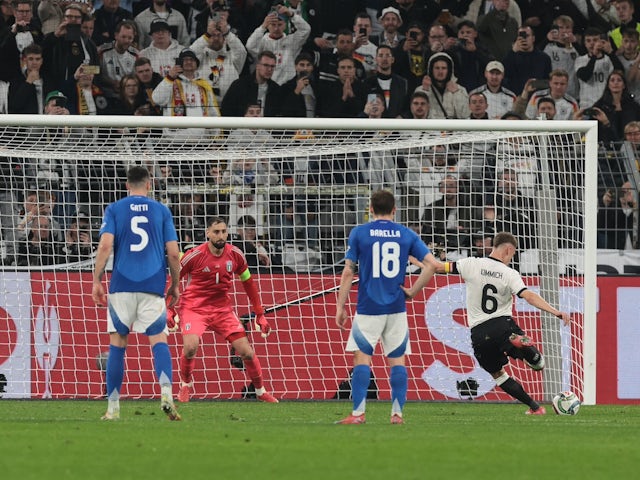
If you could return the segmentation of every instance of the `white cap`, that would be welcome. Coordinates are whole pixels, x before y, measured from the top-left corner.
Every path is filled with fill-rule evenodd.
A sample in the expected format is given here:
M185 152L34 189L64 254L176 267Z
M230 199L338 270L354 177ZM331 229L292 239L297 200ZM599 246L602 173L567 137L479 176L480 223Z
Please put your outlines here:
M382 21L383 18L386 14L391 13L395 14L398 17L399 21L399 25L402 25L402 18L400 12L397 8L392 7L388 7L383 9L379 18L379 21Z
M485 71L498 70L502 73L506 72L502 63L494 60L495 61L490 61L487 65L485 69Z

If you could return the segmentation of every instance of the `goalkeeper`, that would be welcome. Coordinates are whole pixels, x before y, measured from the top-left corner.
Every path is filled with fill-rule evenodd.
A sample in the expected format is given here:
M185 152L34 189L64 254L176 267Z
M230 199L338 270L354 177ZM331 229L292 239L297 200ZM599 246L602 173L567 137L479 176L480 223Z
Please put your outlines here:
M243 361L247 374L254 386L257 399L269 403L278 403L277 399L264 389L261 366L248 339L244 326L232 308L230 294L235 274L238 275L247 294L256 315L255 322L257 330L266 338L272 329L264 316L264 311L257 288L250 275L246 259L241 250L227 243L228 233L227 226L224 220L218 217L213 217L208 220L206 233L207 241L185 253L181 260L180 278L187 280L180 302L176 309L183 338L183 349L179 362L181 382L177 400L188 403L193 385L192 373L201 336L207 330L214 331L224 337L231 345ZM170 317L168 321L170 328L175 325L175 319Z

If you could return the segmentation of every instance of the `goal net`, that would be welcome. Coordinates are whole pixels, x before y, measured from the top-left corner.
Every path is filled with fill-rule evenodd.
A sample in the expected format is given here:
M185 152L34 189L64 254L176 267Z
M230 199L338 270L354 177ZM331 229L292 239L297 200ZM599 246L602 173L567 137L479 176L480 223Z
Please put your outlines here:
M126 168L135 164L147 166L153 175L153 196L171 208L183 251L205 240L206 217L217 215L227 219L231 241L245 251L275 331L266 341L250 330L249 336L262 363L268 389L283 399L348 398L352 357L344 351L347 334L334 325L336 295L349 233L355 225L369 220L368 203L371 192L383 188L396 194L398 220L416 230L439 258L451 260L488 253L493 234L504 229L517 235L520 249L514 261L529 287L541 293L551 304L572 314L571 327L517 299L513 317L545 353L547 368L536 373L516 361L507 366L537 401L548 401L556 393L570 388L588 403L595 403L595 234L597 146L595 122L359 120L345 119L103 117L12 116L0 116L2 270L0 274L0 376L4 398L98 398L104 396L107 345L106 311L91 302L92 266L104 206L126 195ZM438 275L421 295L407 303L413 354L408 357L409 400L450 400L511 401L478 366L472 352L465 316L464 285L457 276ZM207 331L203 337L194 372L194 399L225 399L252 397L251 385L224 340ZM149 346L141 335L131 335L126 358L126 374L122 395L131 398L150 398L158 394ZM373 365L372 398L389 399L388 368L378 346ZM251 309L241 287L236 286L234 300L238 314L248 320ZM169 335L177 384L177 362L181 349L181 334ZM348 309L354 314L357 286L353 287ZM407 265L409 283L417 278L415 266Z

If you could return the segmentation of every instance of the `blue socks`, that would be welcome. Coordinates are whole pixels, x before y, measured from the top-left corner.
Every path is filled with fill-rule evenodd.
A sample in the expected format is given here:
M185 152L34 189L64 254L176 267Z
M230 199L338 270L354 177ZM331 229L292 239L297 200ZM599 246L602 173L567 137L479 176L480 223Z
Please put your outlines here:
M172 385L172 363L169 348L167 343L156 343L152 349L154 360L154 364L156 375L159 381L160 385Z
M405 366L401 365L391 367L390 377L392 408L392 414L402 414L402 410L406 401L408 385L408 374Z
M106 377L107 389L107 397L111 400L118 400L124 376L124 366L125 348L111 345L109 347L109 353L107 361Z
M361 414L365 412L366 400L367 392L370 381L370 367L367 365L358 365L353 368L351 383L352 389L353 411L354 414Z

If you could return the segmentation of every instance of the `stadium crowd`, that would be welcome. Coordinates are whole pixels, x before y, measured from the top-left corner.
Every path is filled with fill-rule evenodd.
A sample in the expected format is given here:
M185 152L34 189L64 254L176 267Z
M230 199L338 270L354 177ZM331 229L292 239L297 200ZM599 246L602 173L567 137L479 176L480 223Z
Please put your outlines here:
M601 148L598 248L638 249L638 150L640 143L640 5L634 0L285 0L95 0L0 0L0 113L64 115L266 116L375 118L597 120ZM446 243L451 206L465 207L457 217L456 242L465 231L465 246L483 252L483 243L497 226L485 218L495 216L520 238L531 238L528 226L534 214L526 169L514 172L508 164L496 167L492 201L474 196L474 165L434 150L428 162L435 170L442 161L445 174L433 179L434 195L426 206L413 189L412 176L425 165L411 165L411 159L367 158L365 164L379 166L368 178L365 169L333 162L329 173L320 162L305 173L316 184L339 168L346 184L354 171L373 187L393 185L406 197L405 219L431 242ZM85 218L99 217L101 207L123 192L103 184L100 188L114 197L96 200L99 212L75 210L72 199L59 196L35 204L59 215L33 210L29 200L42 194L37 185L23 184L19 196L6 183L19 170L11 159L2 159L1 213L5 263L33 265L41 251L39 263L87 257L91 251L91 236L84 233ZM210 213L241 216L244 223L234 233L254 236L280 246L271 260L264 249L257 249L255 269L284 263L287 240L304 245L305 262L311 262L322 238L319 199L287 202L273 222L262 223L275 212L257 212L246 208L255 198L227 199L227 210L210 212L204 197L188 193L174 213L184 246L202 240L204 217ZM208 165L203 177L227 186L287 183L287 172L257 158L252 165ZM172 175L182 176L181 166L165 166L154 173L157 184L170 185ZM269 133L246 131L233 141L248 143ZM106 180L123 176L103 169L99 174ZM67 181L63 166L58 166L60 183ZM521 218L512 218L515 205Z

